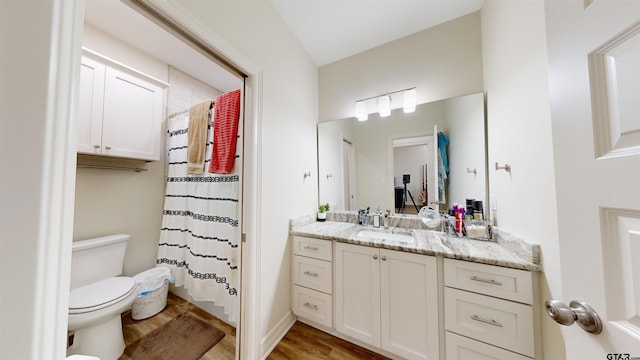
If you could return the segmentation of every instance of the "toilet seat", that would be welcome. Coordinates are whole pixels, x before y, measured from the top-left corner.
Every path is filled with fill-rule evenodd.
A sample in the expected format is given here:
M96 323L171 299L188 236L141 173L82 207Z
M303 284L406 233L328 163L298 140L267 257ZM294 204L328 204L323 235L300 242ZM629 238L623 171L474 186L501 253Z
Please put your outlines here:
M70 292L69 307L69 314L79 314L91 312L107 307L130 295L136 290L136 283L134 279L130 277L112 277L91 284L74 289Z

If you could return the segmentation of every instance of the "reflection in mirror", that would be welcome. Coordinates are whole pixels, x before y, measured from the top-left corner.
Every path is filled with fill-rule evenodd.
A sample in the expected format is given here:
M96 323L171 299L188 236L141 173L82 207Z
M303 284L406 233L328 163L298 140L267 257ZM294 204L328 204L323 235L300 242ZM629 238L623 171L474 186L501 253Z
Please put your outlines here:
M391 210L396 213L414 213L423 206L430 204L444 211L456 203L464 205L466 199L470 198L486 202L487 192L484 98L482 93L469 95L418 105L415 112L406 114L400 109L393 110L391 116L382 118L372 113L367 121L359 122L355 117L320 123L318 129L319 203L330 203L333 210L353 210L370 207L372 211L381 210ZM449 171L442 188L438 190L438 131L448 138L449 143L446 148ZM395 203L398 194L400 204Z

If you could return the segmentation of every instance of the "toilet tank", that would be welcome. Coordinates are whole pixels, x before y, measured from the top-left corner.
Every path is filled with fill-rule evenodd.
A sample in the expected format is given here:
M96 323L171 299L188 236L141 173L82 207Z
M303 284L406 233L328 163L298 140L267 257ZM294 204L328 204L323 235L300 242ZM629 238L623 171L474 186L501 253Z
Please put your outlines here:
M72 242L71 280L70 287L72 289L122 274L124 258L126 250L127 243L131 235L123 234L107 236Z

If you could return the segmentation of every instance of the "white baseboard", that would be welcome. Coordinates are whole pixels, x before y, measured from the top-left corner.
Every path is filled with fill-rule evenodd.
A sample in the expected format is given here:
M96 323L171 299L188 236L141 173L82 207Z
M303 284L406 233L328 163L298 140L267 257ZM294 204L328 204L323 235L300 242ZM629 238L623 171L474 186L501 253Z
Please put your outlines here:
M260 352L261 356L259 357L264 360L269 355L282 339L294 324L297 320L293 313L290 310L266 335L261 341Z

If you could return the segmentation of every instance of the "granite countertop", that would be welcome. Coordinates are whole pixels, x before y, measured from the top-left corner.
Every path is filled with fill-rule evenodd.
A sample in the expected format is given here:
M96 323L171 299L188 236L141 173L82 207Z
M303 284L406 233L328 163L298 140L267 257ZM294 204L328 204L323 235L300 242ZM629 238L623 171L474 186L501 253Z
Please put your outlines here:
M444 257L531 271L541 271L539 245L527 243L496 228L493 229L495 241L477 240L457 237L443 233L429 230L404 228L398 227L386 229L360 225L348 222L333 221L317 222L312 215L290 220L290 233L294 235L306 236L328 240L420 254ZM383 239L378 237L376 233L386 233L397 234L396 239ZM405 241L404 235L412 235L416 240ZM362 230L367 231L365 235L357 235Z

